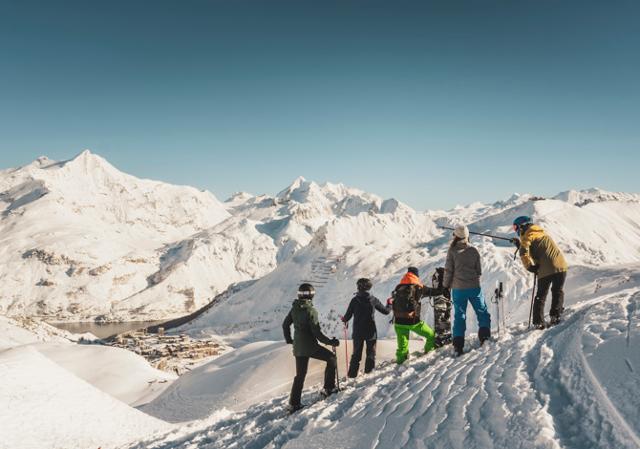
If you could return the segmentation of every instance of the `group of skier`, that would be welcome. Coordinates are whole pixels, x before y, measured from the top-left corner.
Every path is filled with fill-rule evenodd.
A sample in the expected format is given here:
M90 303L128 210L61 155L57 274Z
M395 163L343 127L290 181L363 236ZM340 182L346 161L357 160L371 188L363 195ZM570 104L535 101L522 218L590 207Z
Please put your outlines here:
M369 373L375 368L377 333L375 318L376 311L386 315L393 313L393 322L397 339L396 364L403 364L409 356L409 338L411 331L425 338L424 352L427 353L451 340L456 356L464 353L467 307L470 302L476 314L478 325L478 338L481 344L491 338L491 317L480 286L482 264L479 252L469 241L470 232L466 226L460 224L454 228L453 238L448 250L443 275L437 285L426 287L420 279L418 267L409 267L385 304L370 293L373 285L370 279L362 278L356 282L357 290L341 320L346 324L353 318L352 333L353 353L349 362L348 377L353 378L358 375L362 354L365 349L364 373ZM334 348L340 345L339 339L326 337L321 329L317 312L312 303L315 292L312 284L304 283L298 289L298 296L283 323L285 341L292 345L296 363L296 370L289 401L289 410L293 412L301 408L301 395L310 357L325 362L324 385L320 395L327 397L337 391L336 380L337 361ZM563 311L563 288L568 268L562 252L551 238L526 215L514 219L513 228L518 236L510 240L517 248L524 267L535 275L537 292L532 305L532 325L539 330L545 328L544 309L546 297L551 288L552 296L549 325L558 324ZM421 319L421 300L425 297L441 297L451 301L455 313L450 339L448 334L450 326L449 312L444 320L446 337L436 336L436 332ZM320 343L333 347L333 351L326 349ZM291 336L291 325L294 325L294 337Z

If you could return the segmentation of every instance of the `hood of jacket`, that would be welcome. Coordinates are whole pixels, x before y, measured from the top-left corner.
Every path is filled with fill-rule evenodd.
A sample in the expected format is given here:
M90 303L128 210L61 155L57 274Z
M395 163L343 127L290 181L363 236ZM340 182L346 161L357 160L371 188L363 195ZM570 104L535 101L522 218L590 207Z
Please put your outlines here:
M358 302L362 303L366 303L370 302L371 295L368 291L366 292L357 292L354 297Z
M295 299L293 302L293 307L299 309L308 308L313 305L312 300L308 299Z
M470 246L470 244L468 240L466 239L459 239L453 246L453 248L458 249L464 249Z
M532 241L538 239L543 236L545 235L545 231L539 226L534 224L528 227L524 234L525 235Z
M405 285L409 284L418 285L422 287L423 283L421 282L420 278L413 273L409 272L407 272L403 277L400 282L401 285Z

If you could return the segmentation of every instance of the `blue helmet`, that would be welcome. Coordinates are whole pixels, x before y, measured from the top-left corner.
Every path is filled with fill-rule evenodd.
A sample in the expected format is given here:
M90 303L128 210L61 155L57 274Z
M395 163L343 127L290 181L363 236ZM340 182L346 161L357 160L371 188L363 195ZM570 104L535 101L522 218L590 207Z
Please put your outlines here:
M513 224L513 228L515 232L519 233L521 228L528 225L531 225L533 222L532 218L528 216L519 216L514 220Z

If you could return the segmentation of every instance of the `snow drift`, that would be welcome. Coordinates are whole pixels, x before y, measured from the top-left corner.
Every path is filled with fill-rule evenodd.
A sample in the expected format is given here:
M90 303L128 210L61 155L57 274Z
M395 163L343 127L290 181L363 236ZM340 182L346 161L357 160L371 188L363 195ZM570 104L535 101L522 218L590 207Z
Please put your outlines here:
M3 399L3 406L0 410L0 447L14 449L25 448L77 449L113 447L167 428L166 424L128 406L85 382L51 361L31 347L23 347L0 352L0 395Z

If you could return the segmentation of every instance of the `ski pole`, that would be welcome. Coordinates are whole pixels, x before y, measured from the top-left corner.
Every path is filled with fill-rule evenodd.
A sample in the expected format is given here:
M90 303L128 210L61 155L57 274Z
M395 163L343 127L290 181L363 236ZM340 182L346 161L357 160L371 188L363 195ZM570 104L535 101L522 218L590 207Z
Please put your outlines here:
M344 335L345 349L345 368L347 371L349 366L348 347L348 343L347 345L348 337L347 324L343 322Z
M497 236L490 234L486 233L472 232L468 232L473 235L484 236L496 239L512 242L512 241L514 239L505 237ZM439 226L439 228L449 230L455 230L455 228L444 226Z
M534 282L532 291L532 295L529 318L528 329L530 329L532 322L533 309L535 296L537 281L537 273L534 273Z
M334 357L336 360L336 386L338 390L340 389L339 386L339 370L337 360L337 354L336 347L332 345L332 349Z

